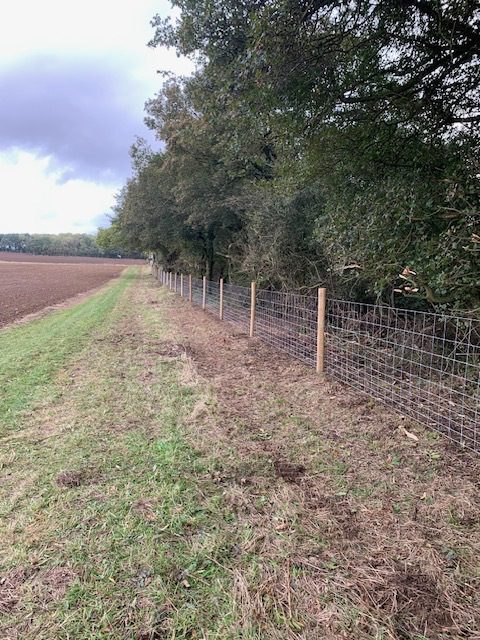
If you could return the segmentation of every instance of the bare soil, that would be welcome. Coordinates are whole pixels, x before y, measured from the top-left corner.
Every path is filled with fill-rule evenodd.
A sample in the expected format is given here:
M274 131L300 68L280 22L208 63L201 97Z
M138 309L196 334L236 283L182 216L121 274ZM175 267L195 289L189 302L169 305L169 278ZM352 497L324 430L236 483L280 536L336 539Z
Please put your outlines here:
M118 258L120 259L111 258L72 256L58 256L38 255L25 253L9 252L4 252L0 251L0 262L22 262L26 263L81 264L94 264L117 265L145 265L145 260Z
M195 407L191 417L192 444L206 451L216 450L225 462L216 479L240 521L251 525L252 536L244 553L256 553L261 559L255 589L248 576L236 575L236 598L246 619L260 620L267 638L424 639L480 638L480 589L478 560L480 552L480 460L446 440L339 383L320 379L314 371L255 340L173 295L162 306L175 329L170 337L183 347L189 364L189 384L196 377L211 390L212 402ZM269 601L289 622L291 628L278 635L270 626Z
M48 307L65 301L78 294L97 288L109 280L120 275L125 266L121 264L106 264L74 263L70 264L38 263L0 262L0 327Z

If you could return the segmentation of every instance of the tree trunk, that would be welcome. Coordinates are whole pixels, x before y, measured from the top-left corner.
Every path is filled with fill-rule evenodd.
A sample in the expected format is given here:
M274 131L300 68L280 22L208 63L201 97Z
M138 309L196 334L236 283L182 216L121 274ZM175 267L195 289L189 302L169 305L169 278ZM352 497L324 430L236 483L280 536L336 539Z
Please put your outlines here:
M214 246L215 234L213 229L209 229L206 242L206 274L207 280L213 280L214 267L215 263Z

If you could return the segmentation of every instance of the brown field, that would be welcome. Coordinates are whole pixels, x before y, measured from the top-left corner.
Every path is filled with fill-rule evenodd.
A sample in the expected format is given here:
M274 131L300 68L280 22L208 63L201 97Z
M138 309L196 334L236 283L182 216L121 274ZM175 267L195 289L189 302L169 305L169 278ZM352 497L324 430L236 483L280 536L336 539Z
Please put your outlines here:
M94 257L64 256L57 256L37 255L24 253L4 252L0 251L0 262L22 262L27 263L82 264L128 265L141 265L145 264L145 260L127 259L122 258L118 259Z
M2 262L0 253L0 327L23 317L64 301L76 295L98 287L109 280L119 275L126 266L120 261L111 261L107 264L98 264L92 263L87 259L72 258L72 263L46 262L36 260L29 263L16 260L17 254L14 260ZM43 258L43 256L33 256L33 258ZM30 257L23 254L23 258Z

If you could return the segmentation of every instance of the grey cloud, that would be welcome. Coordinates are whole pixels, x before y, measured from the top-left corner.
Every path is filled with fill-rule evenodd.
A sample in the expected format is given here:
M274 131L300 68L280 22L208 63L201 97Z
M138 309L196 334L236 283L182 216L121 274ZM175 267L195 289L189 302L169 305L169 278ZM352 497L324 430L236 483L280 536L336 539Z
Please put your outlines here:
M14 147L36 151L53 156L55 169L69 167L62 178L79 177L114 183L124 179L131 172L128 151L137 134L152 141L153 137L143 124L143 102L148 96L142 95L142 88L129 74L127 60L64 59L42 57L24 60L15 66L0 70L0 148L5 150Z

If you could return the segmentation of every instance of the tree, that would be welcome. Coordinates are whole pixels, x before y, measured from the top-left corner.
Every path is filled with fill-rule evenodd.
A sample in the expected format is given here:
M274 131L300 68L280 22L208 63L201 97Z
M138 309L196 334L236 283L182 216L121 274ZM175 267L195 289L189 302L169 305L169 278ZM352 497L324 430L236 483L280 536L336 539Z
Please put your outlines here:
M302 289L326 282L340 294L363 299L398 300L416 306L443 305L474 308L480 304L479 229L480 176L479 77L480 14L478 4L470 0L380 2L376 1L256 0L175 0L180 15L175 24L155 18L152 46L167 45L197 60L197 71L189 78L170 80L147 105L147 122L165 145L163 153L153 154L138 140L132 151L134 175L120 195L115 222L132 247L154 250L167 267L191 269L211 277L226 273L237 279L256 277L266 285Z

